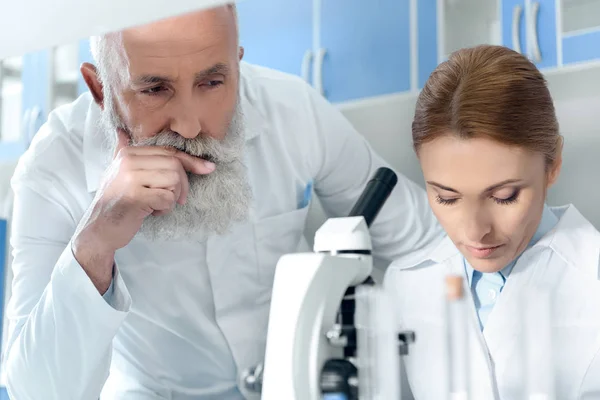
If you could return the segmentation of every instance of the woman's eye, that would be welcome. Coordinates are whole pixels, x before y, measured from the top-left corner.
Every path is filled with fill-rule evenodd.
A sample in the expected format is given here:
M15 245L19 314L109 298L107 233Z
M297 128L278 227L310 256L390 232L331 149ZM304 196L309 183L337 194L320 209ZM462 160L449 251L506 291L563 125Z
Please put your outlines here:
M515 203L518 199L520 192L520 190L516 190L508 197L501 198L493 196L494 197L492 197L495 202L502 205L506 205Z
M452 205L456 203L458 199L457 198L453 198L447 199L438 195L436 196L436 200L439 204L446 205Z

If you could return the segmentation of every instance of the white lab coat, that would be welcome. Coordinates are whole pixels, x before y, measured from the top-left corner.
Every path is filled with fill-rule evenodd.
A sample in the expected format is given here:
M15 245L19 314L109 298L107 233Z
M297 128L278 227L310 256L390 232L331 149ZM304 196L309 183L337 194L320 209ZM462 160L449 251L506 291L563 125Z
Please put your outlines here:
M211 237L208 241L150 242L139 236L116 254L115 308L111 307L99 294L72 255L69 242L80 219L93 198L110 157L102 151L103 135L97 131L99 111L89 94L53 112L22 159L14 177L15 205L12 237L14 281L8 312L11 325L6 363L8 392L16 400L96 400L103 388L102 399L240 399L235 380L240 371L263 360L270 298L275 267L280 255L308 248L302 234L308 208L300 206L305 188L311 180L325 211L332 216L346 215L377 168L385 164L339 112L299 78L242 63L241 100L246 120L247 164L254 197L249 221L234 227L228 235ZM400 175L398 184L372 228L375 255L391 260L442 239L442 233L429 209L423 190Z
M467 290L471 370L472 399L480 400L495 399L509 400L518 398L517 393L523 382L522 365L519 361L519 309L524 307L518 294L534 290L551 292L553 309L552 314L553 361L556 380L556 400L600 399L600 288L599 273L600 233L572 206L551 209L560 219L556 226L533 246L521 255L508 279L481 333L471 293ZM393 293L400 330L415 330L417 340L409 349L409 354L404 360L411 388L416 400L436 400L446 398L444 392L446 385L445 357L443 348L444 300L444 277L449 273L462 275L468 288L462 255L447 236L439 245L430 251L422 251L395 262L388 268L383 283Z

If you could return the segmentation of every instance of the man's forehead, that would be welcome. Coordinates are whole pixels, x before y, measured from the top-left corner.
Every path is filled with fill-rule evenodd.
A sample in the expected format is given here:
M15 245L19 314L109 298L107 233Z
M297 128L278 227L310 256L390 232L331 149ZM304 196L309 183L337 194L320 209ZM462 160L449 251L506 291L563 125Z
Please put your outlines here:
M123 31L121 36L123 44L128 54L156 56L183 56L200 51L204 48L220 45L226 47L231 44L237 44L237 34L234 17L227 7L220 7L209 10L205 10L171 18L129 29Z

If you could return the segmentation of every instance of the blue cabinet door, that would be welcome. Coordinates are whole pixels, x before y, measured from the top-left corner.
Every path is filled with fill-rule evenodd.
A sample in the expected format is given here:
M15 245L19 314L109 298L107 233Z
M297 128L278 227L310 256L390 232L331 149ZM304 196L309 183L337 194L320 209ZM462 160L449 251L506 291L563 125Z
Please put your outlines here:
M240 43L245 49L244 61L297 75L301 74L304 55L312 48L313 28L313 19L312 0L253 0L239 2L237 7L240 27Z
M541 60L536 62L537 67L541 69L555 67L558 65L557 36L557 25L556 21L557 17L556 0L529 0L529 5L532 15L533 28L537 37L537 46L539 49ZM529 45L536 46L535 41ZM537 7L538 13L534 13Z
M527 37L525 0L501 0L501 16L502 38L502 44L505 46L518 51L525 55L527 54Z
M514 28L518 29L518 43L520 47L521 53L531 58L539 69L544 69L557 66L557 47L556 0L502 0L502 44L514 50L518 49L514 39ZM540 59L533 59L535 49L539 51ZM528 28L534 33L528 36Z
M23 56L22 73L21 77L22 85L22 108L21 125L22 135L20 143L4 143L0 152L0 158L5 159L10 159L19 157L42 125L46 121L49 111L49 99L50 71L50 50L44 50L36 52L30 53Z
M595 30L590 30L580 33L567 36L563 38L562 44L563 64L569 64L585 62L596 60L600 60L600 28Z
M438 13L437 0L419 0L417 3L417 21L418 43L418 88L421 89L423 88L430 75L438 65L438 49L439 44L437 39L438 35Z
M367 2L363 0L322 0L320 36L321 47L327 51L322 68L324 94L332 103L410 90L410 15L409 0L379 0Z
M23 88L22 93L22 109L23 113L36 107L40 109L42 114L45 118L49 112L47 108L48 93L50 78L49 74L50 60L50 49L28 54L23 56L22 77L21 76Z

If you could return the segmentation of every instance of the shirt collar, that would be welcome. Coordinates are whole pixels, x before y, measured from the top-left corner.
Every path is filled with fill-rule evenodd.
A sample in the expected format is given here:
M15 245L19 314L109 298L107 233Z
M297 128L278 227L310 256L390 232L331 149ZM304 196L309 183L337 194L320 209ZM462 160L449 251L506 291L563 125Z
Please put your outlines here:
M87 93L90 103L85 122L83 137L83 146L87 189L90 193L98 190L103 175L111 160L111 155L107 149L104 134L99 131L99 122L101 114L101 110L93 100L91 94ZM263 107L263 102L251 78L251 66L243 62L240 65L240 100L244 121L244 133L248 142L268 129L266 115Z
M525 250L529 249L533 246L543 237L555 227L559 220L558 218L547 205L544 204L544 206L541 219L537 229ZM505 280L508 278L514 267L519 257L511 262L501 270L499 272ZM472 283L473 275L475 271L465 259L464 263L468 281L470 286Z

